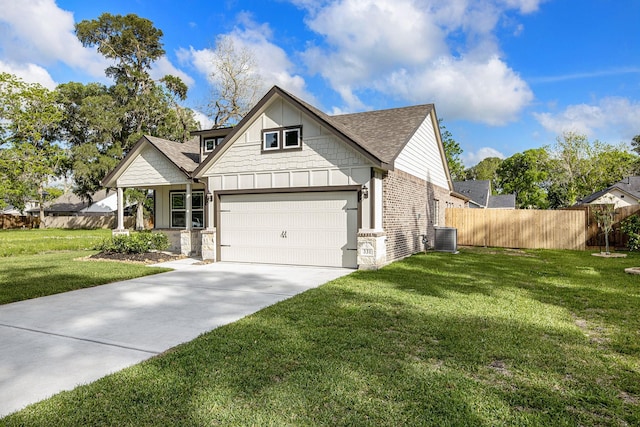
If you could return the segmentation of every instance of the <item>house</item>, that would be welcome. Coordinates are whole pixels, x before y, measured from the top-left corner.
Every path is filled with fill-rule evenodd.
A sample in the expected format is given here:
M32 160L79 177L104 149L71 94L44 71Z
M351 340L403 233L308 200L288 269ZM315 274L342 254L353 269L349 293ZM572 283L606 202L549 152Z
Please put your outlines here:
M95 215L102 216L104 215L113 216L117 210L117 196L115 192L107 192L107 190L100 190L93 195L93 202L90 203L71 192L67 192L55 199L44 204L45 216L88 216ZM39 215L39 207L37 206L27 210L30 215Z
M576 205L595 204L613 204L616 209L622 207L636 205L640 204L640 176L631 176L625 178L609 187L594 193L580 200Z
M491 195L491 181L487 180L469 180L467 181L454 181L453 185L456 192L468 198L469 198L468 207L486 209L484 208L503 209L515 209L516 203L515 194L495 195Z
M128 187L151 189L155 194L155 227L168 233L174 249L186 254L197 254L208 260L363 268L376 268L422 250L433 243L435 226L444 224L444 208L463 207L466 199L454 192L445 158L435 109L432 104L361 113L330 116L277 86L271 89L235 127L194 132L192 139L182 144L148 136L142 137L117 167L103 179L103 186L118 189L118 233L123 232L122 193Z

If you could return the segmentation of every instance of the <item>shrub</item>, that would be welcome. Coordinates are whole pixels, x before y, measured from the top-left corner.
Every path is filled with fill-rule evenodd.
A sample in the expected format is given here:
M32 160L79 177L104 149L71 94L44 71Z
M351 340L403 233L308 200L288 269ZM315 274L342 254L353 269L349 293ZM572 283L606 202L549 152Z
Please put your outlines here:
M624 233L628 236L629 240L628 246L631 251L636 251L640 250L640 216L636 214L630 216L621 222L621 228Z
M102 252L113 253L125 253L129 254L136 253L143 253L155 250L166 250L169 246L168 236L163 233L153 233L149 231L143 231L125 235L114 236L104 239L93 248Z

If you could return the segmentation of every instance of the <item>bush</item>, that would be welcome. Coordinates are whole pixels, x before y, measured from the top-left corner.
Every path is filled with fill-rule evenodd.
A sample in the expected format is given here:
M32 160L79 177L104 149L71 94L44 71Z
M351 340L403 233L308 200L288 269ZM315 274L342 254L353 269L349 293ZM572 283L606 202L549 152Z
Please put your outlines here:
M149 231L140 231L142 232L133 233L129 235L123 235L113 236L102 241L93 248L102 252L111 253L123 253L127 254L142 253L148 252L154 250L166 250L169 246L168 236L163 233L153 233Z
M640 216L636 214L630 216L621 222L621 230L628 236L629 240L628 246L631 251L636 251L640 250Z

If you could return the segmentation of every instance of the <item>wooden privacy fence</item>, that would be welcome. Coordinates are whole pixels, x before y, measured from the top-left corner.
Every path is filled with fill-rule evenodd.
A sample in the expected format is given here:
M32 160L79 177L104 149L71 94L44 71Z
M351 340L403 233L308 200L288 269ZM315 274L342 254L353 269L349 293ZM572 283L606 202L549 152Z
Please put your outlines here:
M465 246L480 246L514 248L541 249L571 249L584 250L586 239L586 213L582 210L513 210L491 209L447 208L445 212L446 226L457 228L457 244Z
M595 216L595 211L606 205L582 205L573 207L567 209L574 210L580 210L585 212L586 224L585 222L586 232L586 247L597 247L604 248L605 244L605 236L597 224L597 220ZM609 235L609 241L610 247L614 248L623 249L628 247L628 236L621 231L621 222L625 219L632 215L640 213L640 205L634 205L615 209L613 229Z
M40 221L38 217L29 216L25 215L17 216L19 215L14 215L0 214L0 229L6 229L29 228L38 228Z

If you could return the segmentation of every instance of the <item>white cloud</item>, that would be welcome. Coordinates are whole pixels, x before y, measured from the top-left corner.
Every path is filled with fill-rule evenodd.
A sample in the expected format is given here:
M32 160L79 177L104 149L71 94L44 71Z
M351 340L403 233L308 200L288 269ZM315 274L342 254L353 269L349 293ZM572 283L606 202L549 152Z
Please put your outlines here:
M197 110L193 110L195 120L200 123L200 128L201 130L206 129L210 129L213 127L214 123L208 116L200 111Z
M74 19L72 13L61 9L56 5L54 0L34 0L28 1L0 0L0 31L2 35L0 39L0 51L5 61L26 68L31 64L37 66L49 65L57 62L61 62L87 73L95 77L104 76L104 70L108 65L107 61L93 49L84 48L74 33Z
M358 95L373 89L393 97L412 102L436 102L440 111L446 112L445 116L496 125L502 125L517 118L518 114L532 101L533 95L527 84L502 58L495 33L497 25L508 10L515 10L522 14L536 12L542 0L334 0L312 5L305 0L294 0L295 4L307 10L309 17L306 22L309 27L323 38L322 42L309 47L301 55L310 70L323 76L341 96L346 105L333 108L341 110L359 110L367 108Z
M272 32L268 24L257 24L245 15L241 20L242 27L236 27L231 33L218 35L220 37L225 36L231 38L237 50L246 49L252 52L258 66L256 71L264 83L265 91L273 85L277 85L311 103L315 103L315 97L306 90L306 83L303 77L296 73L294 64L283 49L272 42ZM212 71L215 58L212 49L205 49L197 50L190 46L189 50L183 49L178 52L178 58L184 62L191 62L198 71L209 78Z
M545 129L556 134L561 134L565 132L575 132L586 135L591 138L598 137L599 134L605 134L623 140L628 140L638 134L638 123L640 123L640 102L618 97L606 97L594 104L578 104L569 106L559 113L534 113L534 116Z
M0 60L0 72L6 72L17 76L26 82L31 83L38 83L51 90L55 89L57 84L43 67L38 66L34 64L10 64Z
M475 152L466 152L461 155L465 167L471 167L477 165L481 161L489 157L497 157L502 159L506 158L504 154L493 148L489 147L483 147Z
M534 95L525 82L499 58L494 56L485 60L480 60L464 57L459 59L444 57L432 62L429 66L408 72L404 70L393 73L388 80L377 85L381 91L399 95L404 99L414 103L429 101L435 102L442 116L448 119L462 119L494 125L503 125L516 118L521 109L532 101Z

